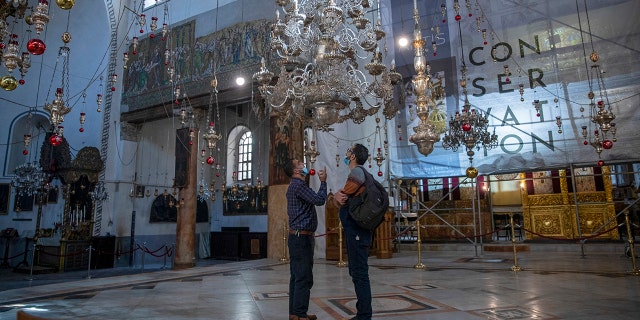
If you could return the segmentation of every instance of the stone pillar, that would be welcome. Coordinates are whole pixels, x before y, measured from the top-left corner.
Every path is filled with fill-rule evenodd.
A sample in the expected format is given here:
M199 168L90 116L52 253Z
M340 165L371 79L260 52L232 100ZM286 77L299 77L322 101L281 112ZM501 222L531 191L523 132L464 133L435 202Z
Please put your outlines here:
M270 152L269 161L269 168L268 225L267 257L279 259L286 253L282 250L288 250L283 244L283 226L288 224L286 193L290 180L281 168L283 163L293 158L303 160L302 148L303 134L302 126L299 120L296 120L292 123L288 123L277 117L270 118L270 140L273 147Z
M197 145L198 129L180 129L177 134L176 155L176 177L179 176L178 168L185 168L184 185L178 185L181 189L177 200L180 204L178 211L176 229L176 239L175 256L173 266L174 269L183 269L195 266L195 233L196 229L197 187L198 143ZM178 161L186 161L186 163L178 164Z

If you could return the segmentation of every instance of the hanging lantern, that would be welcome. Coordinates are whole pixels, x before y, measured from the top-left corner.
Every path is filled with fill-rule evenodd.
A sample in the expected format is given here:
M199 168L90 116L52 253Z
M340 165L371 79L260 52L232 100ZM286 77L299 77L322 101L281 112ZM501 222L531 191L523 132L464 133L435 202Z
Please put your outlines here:
M18 67L19 62L20 58L18 54L19 50L19 43L15 40L10 40L7 49L6 53L3 54L4 63L9 72L11 72ZM13 34L12 38L17 35Z
M137 36L136 38L135 35L132 39L132 51L133 55L135 55L137 54L138 40L139 40Z
M49 21L49 17L47 13L49 5L47 0L39 0L37 6L35 10L31 16L31 20L38 35L43 31L45 26Z
M84 127L83 127L86 120L86 113L82 112L80 114L80 125L79 132L84 132Z
M158 17L155 17L155 16L151 18L150 30L153 32L155 32L157 29L157 25Z
M102 94L97 94L97 100L96 98L97 106L97 110L95 111L100 112L101 112L102 96Z

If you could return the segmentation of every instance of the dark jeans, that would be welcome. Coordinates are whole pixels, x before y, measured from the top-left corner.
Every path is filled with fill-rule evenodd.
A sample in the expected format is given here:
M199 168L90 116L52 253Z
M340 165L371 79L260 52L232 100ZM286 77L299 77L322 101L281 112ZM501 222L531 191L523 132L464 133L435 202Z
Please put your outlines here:
M313 272L312 274L313 264L315 239L313 235L298 235L290 234L288 238L288 245L290 257L290 273L289 296L289 314L301 317L306 317L309 305L310 291L313 285Z
M360 228L350 216L348 210L348 205L340 207L340 219L344 229L347 249L349 273L353 280L357 300L356 307L358 320L370 320L372 316L372 299L370 283L368 271L368 255L372 240L372 232L365 229Z

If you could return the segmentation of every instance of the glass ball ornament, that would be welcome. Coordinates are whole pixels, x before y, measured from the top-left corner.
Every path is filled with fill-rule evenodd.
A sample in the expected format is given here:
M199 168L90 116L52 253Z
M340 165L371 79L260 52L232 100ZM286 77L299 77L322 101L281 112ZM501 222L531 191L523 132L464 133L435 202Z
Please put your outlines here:
M0 79L0 87L5 90L7 91L11 91L17 88L18 84L18 81L11 75L7 75L1 78Z
M40 55L44 53L46 49L46 45L45 44L42 40L35 38L33 38L27 42L27 49L31 54L36 55Z
M211 156L210 156L206 159L206 163L209 165L213 165L215 161L215 159Z
M604 149L608 149L607 150L612 148L613 146L613 142L610 140L604 140L603 142L602 140L602 145Z
M79 133L80 131L81 133L85 131L86 130L82 127L80 127L79 129Z
M53 134L49 139L49 143L53 146L59 146L62 142L62 137L56 134Z
M378 171L377 174L379 177L382 177L383 175L382 171Z
M72 9L75 3L75 0L56 0L56 5L57 3L58 7L64 10L68 10Z
M24 154L22 155L28 155L28 153L29 153L27 149L24 149L22 153Z
M597 164L600 168L601 167L605 165L605 162L602 160L598 160Z
M310 169L309 172L309 174L313 176L313 175L317 174L316 173L315 169Z
M478 171L476 167L471 166L466 169L466 177L471 178L476 178L478 175Z

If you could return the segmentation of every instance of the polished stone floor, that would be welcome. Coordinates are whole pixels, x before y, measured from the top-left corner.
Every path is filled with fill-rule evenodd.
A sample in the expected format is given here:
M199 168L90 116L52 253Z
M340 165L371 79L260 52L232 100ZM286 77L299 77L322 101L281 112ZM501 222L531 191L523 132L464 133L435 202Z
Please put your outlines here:
M452 319L461 320L490 319L503 320L528 319L640 319L640 276L632 274L632 261L622 250L601 248L595 245L539 248L533 245L525 252L490 252L474 247L470 250L446 250L442 247L426 247L419 260L417 251L403 250L390 259L369 258L375 319ZM196 267L184 270L162 269L158 266L146 266L144 272L137 267L37 275L17 274L6 268L0 271L0 319L15 319L18 309L52 319L213 319L228 320L288 319L288 264L273 258L249 261L198 261ZM319 319L348 319L353 316L355 304L353 287L347 269L336 266L336 262L317 259L314 268L315 285L312 290L310 313L317 314ZM419 261L425 265L424 269L413 268ZM524 270L511 271L514 265Z

